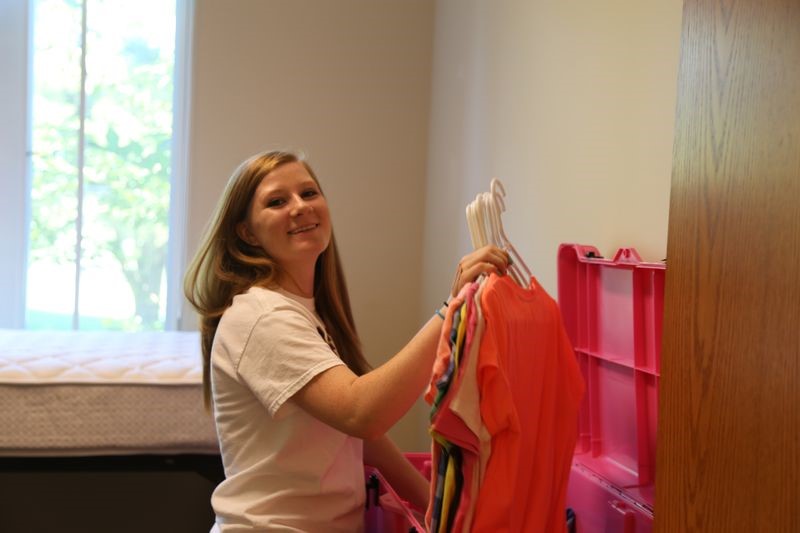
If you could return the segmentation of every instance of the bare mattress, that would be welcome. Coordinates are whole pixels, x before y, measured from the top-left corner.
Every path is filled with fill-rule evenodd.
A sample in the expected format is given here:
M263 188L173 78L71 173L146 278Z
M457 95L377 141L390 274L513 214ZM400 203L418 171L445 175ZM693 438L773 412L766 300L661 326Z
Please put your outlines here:
M102 332L42 332L18 330L0 330L0 456L54 456L201 453L217 454L218 448L212 417L204 410L202 396L202 377L199 334L195 332L162 332L140 333Z

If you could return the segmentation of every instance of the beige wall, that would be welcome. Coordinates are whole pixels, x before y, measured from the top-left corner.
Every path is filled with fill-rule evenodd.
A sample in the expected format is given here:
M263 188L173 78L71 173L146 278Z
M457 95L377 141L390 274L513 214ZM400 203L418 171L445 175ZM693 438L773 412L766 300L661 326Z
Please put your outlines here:
M403 345L447 292L457 260L470 249L463 209L476 193L486 190L491 176L501 177L509 194L504 222L508 234L540 281L555 296L555 253L560 242L593 244L609 255L619 246L636 246L645 259L660 260L665 254L674 107L681 12L681 2L553 2L520 0L316 1L198 1L196 7L189 192L188 247L192 252L228 175L239 161L258 150L279 146L303 148L318 171L332 205L334 222L346 267L357 322L371 361L377 365ZM428 449L426 408L420 403L392 434L403 449ZM183 324L192 328L195 318L187 312Z
M436 16L423 300L423 312L435 305L450 279L453 259L471 248L463 209L480 192L488 190L490 177L500 177L508 193L503 221L508 236L547 291L556 296L556 249L562 241L596 245L604 255L613 254L619 246L636 246L646 261L665 258L681 2L640 2L633 0L586 2L438 0Z
M480 192L487 191L491 177L500 177L508 194L503 219L506 232L540 283L556 298L556 254L559 243L572 242L596 245L604 256L612 255L619 247L635 246L646 261L665 258L677 71L682 2L641 2L634 0L609 0L604 2L505 0L437 0L436 8L422 298L421 314L429 313L447 291L456 259L471 249L464 208ZM420 442L428 438L420 431Z
M230 173L241 160L265 148L288 147L303 150L317 172L330 202L336 235L348 279L356 319L368 357L375 366L400 349L420 326L419 308L427 138L429 108L433 5L425 0L396 2L367 0L307 1L196 1L188 189L187 249L191 255ZM404 436L417 433L402 424L393 434L403 447L412 445ZM182 327L195 328L196 316L186 309Z

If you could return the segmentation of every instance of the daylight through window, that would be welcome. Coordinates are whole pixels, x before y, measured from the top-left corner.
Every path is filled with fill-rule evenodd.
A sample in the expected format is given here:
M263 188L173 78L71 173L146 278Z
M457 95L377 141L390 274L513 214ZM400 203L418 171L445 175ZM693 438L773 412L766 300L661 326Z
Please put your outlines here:
M84 0L36 0L31 11L30 157L28 238L25 325L27 329L65 329L164 330L166 308L169 234L176 21L176 3L162 0Z

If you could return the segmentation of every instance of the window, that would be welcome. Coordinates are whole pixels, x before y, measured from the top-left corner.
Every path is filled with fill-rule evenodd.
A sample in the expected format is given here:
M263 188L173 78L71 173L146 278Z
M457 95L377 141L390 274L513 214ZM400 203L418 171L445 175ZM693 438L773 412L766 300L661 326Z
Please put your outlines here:
M16 215L22 235L22 253L8 260L21 261L22 303L6 321L31 329L130 330L164 330L176 325L180 299L183 203L186 99L190 5L184 1L144 0L31 0L27 8L27 38L26 129L25 176L11 176L25 181L23 209Z

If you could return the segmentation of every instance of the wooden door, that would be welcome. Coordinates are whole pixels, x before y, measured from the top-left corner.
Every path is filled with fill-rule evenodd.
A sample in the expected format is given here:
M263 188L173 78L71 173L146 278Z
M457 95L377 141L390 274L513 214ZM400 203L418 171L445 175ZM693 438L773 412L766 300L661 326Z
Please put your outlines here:
M656 531L661 533L692 532L800 532L800 409L800 63L800 0L725 1L719 0L686 0L684 8L670 208L657 463Z

